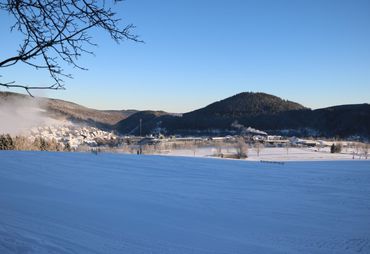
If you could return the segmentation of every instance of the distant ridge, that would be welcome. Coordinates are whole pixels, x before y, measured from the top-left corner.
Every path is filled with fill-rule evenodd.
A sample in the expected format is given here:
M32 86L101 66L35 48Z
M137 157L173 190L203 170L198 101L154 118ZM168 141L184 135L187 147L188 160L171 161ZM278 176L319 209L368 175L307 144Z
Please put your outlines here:
M160 129L167 134L200 135L224 135L233 133L237 130L231 126L236 121L246 127L251 127L266 131L271 134L303 136L348 137L355 136L370 137L370 104L343 105L314 110L309 109L298 103L282 99L272 95L261 93L243 92L211 104L203 108L186 113L181 116L177 116L165 114L153 115L142 118L142 131L144 135ZM140 116L137 113L129 118L121 121L116 126L117 131L124 134L128 134L134 124L138 125Z
M364 104L342 105L313 110L305 107L298 103L282 99L272 95L261 93L244 92L213 103L203 108L183 114L171 114L163 111L109 110L101 110L91 109L68 101L44 98L38 98L39 103L49 116L56 118L64 118L72 121L115 131L122 134L131 135L139 135L139 123L141 118L143 135L158 132L166 134L201 135L215 135L235 133L232 124L236 121L246 127L252 127L273 134L304 136L346 137L357 136L370 138L370 104ZM0 104L8 100L17 99L30 100L29 96L21 94L5 92L0 92Z

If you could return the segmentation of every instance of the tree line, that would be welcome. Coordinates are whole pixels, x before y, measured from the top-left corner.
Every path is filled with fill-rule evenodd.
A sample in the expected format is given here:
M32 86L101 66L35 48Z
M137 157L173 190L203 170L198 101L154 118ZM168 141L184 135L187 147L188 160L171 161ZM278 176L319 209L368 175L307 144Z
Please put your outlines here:
M12 137L8 134L2 134L0 137L0 150L14 150L37 151L70 151L71 149L69 144L64 145L58 142L55 138L48 140L41 137L37 137L34 139L30 139L23 136L18 136Z

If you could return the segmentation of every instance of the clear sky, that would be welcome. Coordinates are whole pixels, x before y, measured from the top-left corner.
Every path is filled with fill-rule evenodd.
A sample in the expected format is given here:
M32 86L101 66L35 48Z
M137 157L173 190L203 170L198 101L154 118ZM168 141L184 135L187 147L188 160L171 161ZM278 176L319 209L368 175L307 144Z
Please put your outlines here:
M116 45L105 33L93 32L94 40L100 45L95 50L95 56L84 55L78 62L90 71L78 71L67 67L66 71L73 73L74 79L66 81L67 91L50 91L40 95L69 100L87 106L100 109L152 109L173 112L185 112L202 107L213 102L244 91L265 92L300 103L308 107L316 108L339 104L360 103L370 103L370 0L222 0L127 0L116 6L118 14L126 22L137 25L135 32L146 42L143 44L127 42ZM16 80L22 83L41 84L49 84L48 75L19 65L11 69L1 70L2 80ZM1 12L0 27L2 33L0 59L15 52L19 37L8 32L11 19Z

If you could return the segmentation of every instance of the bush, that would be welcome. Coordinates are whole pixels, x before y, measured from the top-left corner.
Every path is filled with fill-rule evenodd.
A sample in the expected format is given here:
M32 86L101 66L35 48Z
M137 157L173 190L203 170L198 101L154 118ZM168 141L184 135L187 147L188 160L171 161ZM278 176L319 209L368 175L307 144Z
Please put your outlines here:
M5 134L1 135L0 136L0 150L20 150L25 151L29 150L34 151L62 151L63 149L63 145L53 138L54 139L48 140L47 140L41 137L38 137L33 140L25 137L23 136L17 136L12 138L9 134L3 135Z
M248 146L243 138L239 138L237 141L235 149L236 149L236 157L239 159L243 159L248 158Z
M330 150L332 154L333 153L340 153L342 150L342 145L340 144L335 144L333 143Z
M13 150L15 149L15 145L13 140L9 134L5 135L0 135L0 150Z

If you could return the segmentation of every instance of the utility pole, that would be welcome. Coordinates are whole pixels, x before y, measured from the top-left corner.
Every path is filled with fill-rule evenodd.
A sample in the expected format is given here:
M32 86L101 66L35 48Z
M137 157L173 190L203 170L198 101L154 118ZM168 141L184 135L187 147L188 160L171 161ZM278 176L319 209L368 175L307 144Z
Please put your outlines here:
M140 117L140 138L142 135L142 119Z

